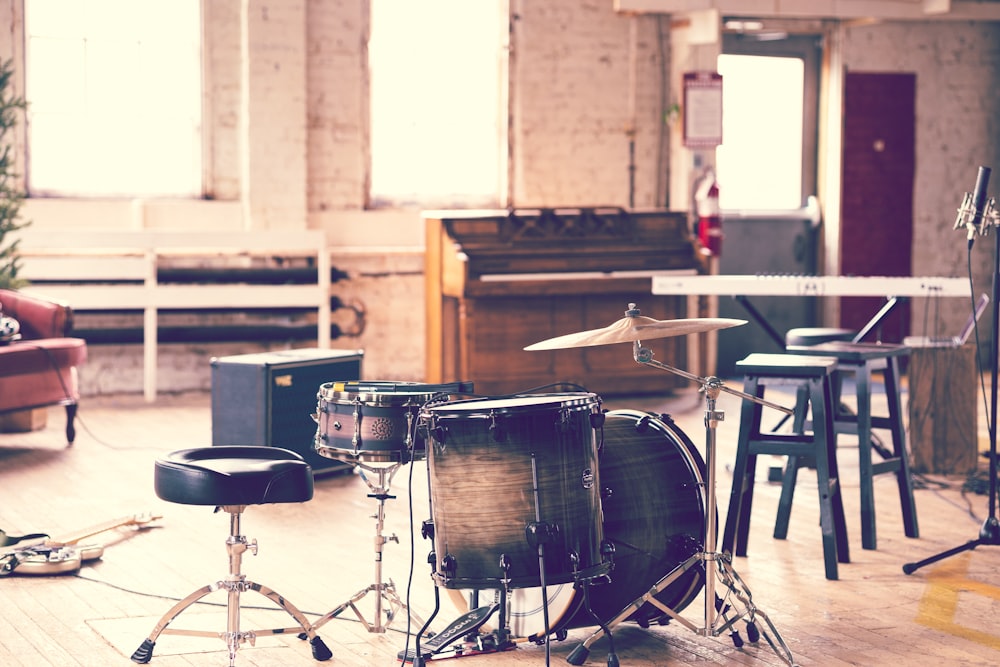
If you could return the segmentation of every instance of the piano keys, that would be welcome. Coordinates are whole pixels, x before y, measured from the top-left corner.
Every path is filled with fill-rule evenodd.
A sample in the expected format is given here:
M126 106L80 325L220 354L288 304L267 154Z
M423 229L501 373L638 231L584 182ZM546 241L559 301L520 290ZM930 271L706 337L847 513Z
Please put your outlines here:
M968 279L955 277L841 276L767 275L714 275L680 276L658 275L652 278L652 293L658 295L733 296L764 330L780 351L784 346L784 337L749 300L752 296L841 297L886 297L887 301L860 330L857 336L858 341L881 325L898 304L912 297L969 297Z
M657 275L652 278L652 293L656 295L785 296L844 296L923 297L969 297L969 286L967 278L947 277L884 277L761 275L699 275L695 276Z

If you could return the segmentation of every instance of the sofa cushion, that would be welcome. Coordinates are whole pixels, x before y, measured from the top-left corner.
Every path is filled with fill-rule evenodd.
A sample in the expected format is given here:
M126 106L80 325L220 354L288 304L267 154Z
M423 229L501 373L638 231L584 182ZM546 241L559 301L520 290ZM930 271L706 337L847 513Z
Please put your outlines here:
M64 368L77 366L83 364L87 357L86 341L79 338L48 338L37 340L20 340L0 347L0 378L26 374L37 374L47 368Z

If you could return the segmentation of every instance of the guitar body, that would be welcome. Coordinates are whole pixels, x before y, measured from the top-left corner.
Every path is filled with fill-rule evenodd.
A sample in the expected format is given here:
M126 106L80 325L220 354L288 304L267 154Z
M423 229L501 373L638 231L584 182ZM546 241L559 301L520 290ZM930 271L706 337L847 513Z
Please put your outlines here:
M75 572L79 570L83 563L96 560L102 557L104 550L102 545L85 545L80 547L68 546L51 547L47 546L31 546L9 552L3 556L5 561L9 559L18 574L38 576L45 576Z
M161 517L152 515L133 515L86 529L79 534L58 540L45 539L0 552L0 577L14 573L39 576L44 576L77 572L82 564L102 557L105 548L101 545L78 545L79 540L115 528L126 526L143 527L152 521ZM37 536L26 536L22 538L12 538L18 540Z

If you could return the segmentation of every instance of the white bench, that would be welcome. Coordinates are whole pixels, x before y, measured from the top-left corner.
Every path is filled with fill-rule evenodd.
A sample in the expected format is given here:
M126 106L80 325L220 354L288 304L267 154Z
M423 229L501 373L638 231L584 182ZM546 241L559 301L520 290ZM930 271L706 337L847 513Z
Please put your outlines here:
M108 311L135 310L143 312L143 388L147 402L156 400L158 311L162 309L208 310L214 309L299 308L316 310L319 348L329 348L331 336L331 263L324 232L313 230L222 232L203 232L35 230L30 226L20 232L21 277L46 284L28 285L23 291L61 300L81 311ZM267 285L241 283L179 284L157 282L157 269L160 258L230 258L243 257L311 257L315 263L317 278L314 283Z

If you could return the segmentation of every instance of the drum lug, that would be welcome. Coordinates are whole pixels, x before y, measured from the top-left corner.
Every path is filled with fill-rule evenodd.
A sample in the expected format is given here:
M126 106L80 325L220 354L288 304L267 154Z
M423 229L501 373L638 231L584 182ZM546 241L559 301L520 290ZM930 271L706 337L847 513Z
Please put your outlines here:
M600 550L602 557L602 561L606 561L613 564L616 551L614 544L611 541L605 540L601 542Z
M421 536L425 539L433 539L434 535L434 523L432 519L428 520L423 520L421 527Z
M506 553L501 553L498 563L503 574L501 578L501 582L503 585L505 592L509 590L507 584L510 581L509 576L511 565L510 559Z
M352 444L355 449L355 456L357 451L361 445L361 421L362 417L361 412L361 405L360 400L356 399L354 401L354 410L352 415L354 422L354 431L352 439Z
M455 557L450 554L446 554L444 558L441 560L440 568L445 577L454 578L457 568L457 563Z
M572 427L571 413L569 409L564 408L559 411L559 416L557 422L557 426L562 433L566 433Z
M415 431L414 430L414 422L412 413L408 412L406 414L406 432L403 440L404 448L412 452Z
M436 426L429 429L429 437L434 443L438 445L438 451L443 452L445 451L447 429L441 426Z
M604 448L604 426L606 419L606 413L599 410L590 414L589 417L591 428L600 433L596 448L598 456L602 455Z
M644 433L648 431L650 420L650 415L644 415L634 424L634 429L636 433Z
M494 442L500 442L503 438L503 436L498 425L495 411L490 411L490 425L488 429Z
M558 538L560 531L558 525L541 522L529 522L525 528L525 536L530 546L535 550L541 544L546 544L551 542Z

